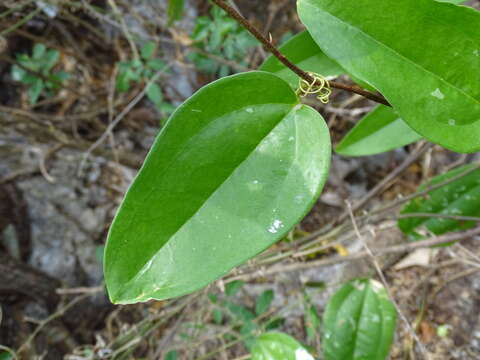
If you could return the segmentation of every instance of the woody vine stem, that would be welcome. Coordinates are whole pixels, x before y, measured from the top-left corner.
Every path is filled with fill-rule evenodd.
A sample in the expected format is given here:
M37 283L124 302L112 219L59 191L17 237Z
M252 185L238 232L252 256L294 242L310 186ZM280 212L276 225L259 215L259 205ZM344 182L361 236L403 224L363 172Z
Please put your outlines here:
M224 10L234 19L239 23L257 39L262 43L265 48L287 67L310 84L316 80L308 73L301 69L291 62L273 45L272 41L268 40L263 34L250 23L237 11L223 0L212 0L215 4ZM382 96L366 90L356 85L349 85L332 81L328 81L329 87L348 91L354 93L364 96L364 97L387 106L391 106L386 99Z

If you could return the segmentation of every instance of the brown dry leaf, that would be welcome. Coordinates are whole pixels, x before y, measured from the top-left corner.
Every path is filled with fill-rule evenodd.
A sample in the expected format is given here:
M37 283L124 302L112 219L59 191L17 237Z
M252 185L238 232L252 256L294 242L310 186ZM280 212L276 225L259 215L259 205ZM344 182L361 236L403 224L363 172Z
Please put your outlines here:
M429 248L422 249L418 249L412 252L399 261L393 268L395 270L399 270L414 266L428 267L433 256L433 249Z
M190 38L188 34L183 32L179 32L173 29L170 29L172 36L175 41L176 42L184 46L189 46L193 44L193 40Z
M431 342L436 335L436 332L434 327L430 325L427 321L422 321L419 327L420 337L423 343L427 343Z

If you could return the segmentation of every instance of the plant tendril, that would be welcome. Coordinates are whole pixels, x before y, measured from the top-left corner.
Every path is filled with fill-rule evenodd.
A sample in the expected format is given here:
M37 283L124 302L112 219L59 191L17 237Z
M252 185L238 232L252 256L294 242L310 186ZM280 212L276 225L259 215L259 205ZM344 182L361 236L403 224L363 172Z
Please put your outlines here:
M299 78L299 83L298 88L296 92L298 96L304 97L308 95L314 94L318 95L315 97L320 101L325 104L329 102L329 97L332 92L329 82L322 75L311 72L307 73L312 77L312 81L309 81L303 78Z

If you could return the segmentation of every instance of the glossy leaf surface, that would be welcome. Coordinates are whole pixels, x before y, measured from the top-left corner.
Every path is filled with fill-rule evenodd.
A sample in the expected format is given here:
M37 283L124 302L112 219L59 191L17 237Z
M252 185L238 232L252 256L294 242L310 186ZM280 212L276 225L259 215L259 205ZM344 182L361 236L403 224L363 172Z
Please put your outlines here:
M116 303L128 303L179 296L199 289L263 250L286 234L309 210L318 196L328 173L331 149L328 129L319 114L311 108L298 104L298 99L287 83L275 75L264 72L250 72L223 78L202 88L175 111L157 138L134 182L131 186L115 218L109 233L105 254L105 278L111 300Z
M325 53L336 61L348 72L379 90L394 107L399 115L418 133L430 140L458 152L472 152L480 150L480 30L480 12L467 7L427 0L385 0L381 1L369 0L298 0L299 15L309 32Z
M414 131L390 108L386 106L380 105L359 121L353 129L349 131L336 148L336 152L345 156L362 156L378 154L407 145L423 138Z
M274 332L269 332L261 335L257 338L251 352L252 360L314 360L313 356L298 342L295 339L284 333Z
M307 31L303 31L290 39L283 45L279 49L289 60L301 68L302 70L315 72L321 74L326 77L335 77L345 72L340 66L323 53ZM259 70L271 72L288 82L292 88L296 89L298 86L298 77L293 71L289 69L274 56L270 56L260 67Z
M386 291L380 283L374 280L362 279L357 279L346 284L334 294L327 305L324 315L324 331L322 344L325 360L384 360L388 355L395 331L396 317L395 308L388 298Z
M412 213L443 214L450 215L480 217L480 170L477 165L467 165L450 171L434 178L430 181L420 186L418 191L425 190L427 187L447 181L448 179L459 178L435 190L429 192L427 197L419 197L414 199L404 207L401 213L404 214ZM400 229L405 233L416 239L421 237L419 230L424 227L429 231L437 235L445 233L449 231L466 229L475 225L474 221L462 221L444 218L424 217L413 217L399 220L398 224ZM460 175L469 172L465 177Z

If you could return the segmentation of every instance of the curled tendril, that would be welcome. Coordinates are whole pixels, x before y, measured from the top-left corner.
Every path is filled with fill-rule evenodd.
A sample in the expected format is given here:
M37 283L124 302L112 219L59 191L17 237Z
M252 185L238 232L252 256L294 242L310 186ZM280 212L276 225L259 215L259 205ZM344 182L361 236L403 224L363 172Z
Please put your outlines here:
M332 91L329 83L322 75L312 72L307 73L312 77L312 81L310 82L302 78L299 79L299 83L297 93L298 96L304 97L311 94L317 94L316 98L323 103L328 103Z

